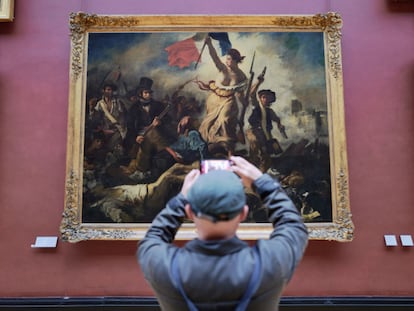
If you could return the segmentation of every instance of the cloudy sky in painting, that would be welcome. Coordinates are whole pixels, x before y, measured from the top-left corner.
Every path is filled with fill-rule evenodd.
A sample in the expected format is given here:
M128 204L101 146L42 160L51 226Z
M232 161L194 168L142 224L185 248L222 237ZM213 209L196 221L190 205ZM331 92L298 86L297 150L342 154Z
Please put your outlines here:
M272 106L284 123L283 118L288 122L291 109L291 101L295 99L301 101L304 109L326 110L326 96L325 63L323 33L319 32L254 32L248 33L230 32L229 37L232 47L238 49L245 58L240 67L248 77L253 54L256 53L253 70L256 78L266 65L267 69L265 80L260 88L271 89L277 93L277 103ZM172 67L168 65L168 54L164 48L178 41L192 37L195 33L153 32L155 33L90 33L88 40L87 78L88 82L88 93L99 92L99 87L104 79L116 78L130 91L138 85L140 77L145 76L154 80L154 98L162 99L167 94L171 95L183 82L195 77L206 82L215 78L218 72L212 61L206 48L202 55L201 60L196 69L193 65L185 68ZM187 84L183 93L195 97L201 101L207 96L207 92L199 90L196 84ZM200 51L203 44L202 40L195 43ZM217 50L220 56L220 50L217 43ZM302 136L303 132L297 135Z

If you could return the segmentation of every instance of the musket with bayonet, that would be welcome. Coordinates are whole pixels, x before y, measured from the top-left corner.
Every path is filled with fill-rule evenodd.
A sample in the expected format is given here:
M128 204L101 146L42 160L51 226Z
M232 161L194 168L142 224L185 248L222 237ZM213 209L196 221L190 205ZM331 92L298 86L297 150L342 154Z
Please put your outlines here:
M255 57L255 52L254 52L249 72L250 75L244 98L242 105L242 109L240 115L239 124L240 130L240 134L239 138L240 142L244 144L245 143L244 126L244 119L246 110L249 103L250 92L251 90L252 84L254 77L254 73L253 68Z
M254 78L255 72L254 74L253 68L255 57L255 52L254 52L250 68L249 72L250 76L248 84L245 95L245 102L249 102L250 93L252 85Z

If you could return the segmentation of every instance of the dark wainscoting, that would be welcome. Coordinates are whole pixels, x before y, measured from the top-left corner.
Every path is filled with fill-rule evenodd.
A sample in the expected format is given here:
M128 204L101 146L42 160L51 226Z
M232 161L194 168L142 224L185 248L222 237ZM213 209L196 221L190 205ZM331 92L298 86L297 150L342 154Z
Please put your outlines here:
M112 310L117 311L156 311L160 310L157 302L153 297L84 297L80 298L72 297L52 297L50 298L0 298L0 310L26 311L30 310L53 311L57 310L78 311ZM282 297L279 311L325 311L329 310L338 311L410 311L414 310L414 297Z

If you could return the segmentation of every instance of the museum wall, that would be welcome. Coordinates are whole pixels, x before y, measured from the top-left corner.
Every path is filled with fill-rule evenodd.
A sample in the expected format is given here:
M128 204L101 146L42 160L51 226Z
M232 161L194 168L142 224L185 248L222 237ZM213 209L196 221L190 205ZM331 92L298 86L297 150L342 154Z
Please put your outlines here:
M392 7L387 0L274 0L237 1L225 0L196 1L174 0L137 1L133 0L16 0L14 22L0 23L0 232L1 253L0 258L0 297L153 296L152 291L146 283L135 258L136 241L86 241L73 244L59 240L56 248L48 249L30 248L37 236L58 236L64 202L67 122L68 110L70 42L68 22L70 13L81 11L100 14L305 14L339 12L343 17L342 50L345 114L349 175L350 205L356 233L352 242L310 241L304 259L283 295L292 296L414 296L414 282L413 275L414 247L385 247L383 234L414 234L414 164L414 17L413 11Z

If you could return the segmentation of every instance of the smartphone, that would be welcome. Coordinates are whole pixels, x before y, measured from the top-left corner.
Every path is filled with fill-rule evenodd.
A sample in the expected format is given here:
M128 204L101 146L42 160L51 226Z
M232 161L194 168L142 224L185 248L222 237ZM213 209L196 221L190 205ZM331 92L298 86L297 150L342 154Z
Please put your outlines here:
M204 174L210 171L215 170L230 170L230 168L232 165L233 164L231 160L222 160L215 159L211 160L202 160L200 166L201 175L202 174Z

